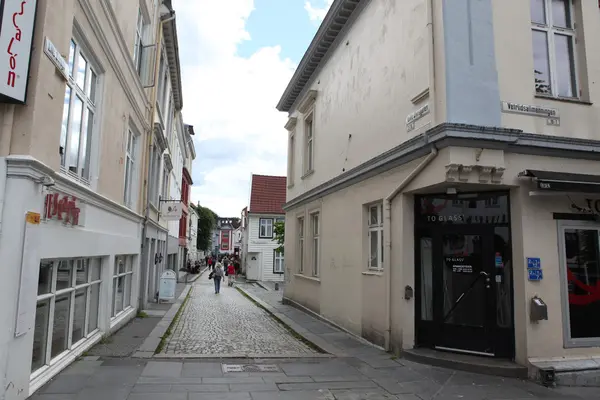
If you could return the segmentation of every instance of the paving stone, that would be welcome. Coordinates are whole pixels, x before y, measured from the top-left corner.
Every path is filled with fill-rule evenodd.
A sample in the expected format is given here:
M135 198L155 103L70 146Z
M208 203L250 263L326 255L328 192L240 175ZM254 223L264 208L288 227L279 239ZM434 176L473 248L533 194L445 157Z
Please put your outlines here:
M137 380L136 384L162 384L166 385L181 384L199 384L201 381L201 379L196 377L146 377L142 376Z
M315 376L311 377L315 382L337 382L358 381L368 380L370 379L366 377L361 375L338 376L332 376L323 375L319 376Z
M249 392L231 392L229 393L189 393L188 398L190 400L252 400L251 396Z
M288 331L268 314L245 297L234 288L222 286L220 295L215 295L212 281L201 279L196 282L191 296L173 329L173 333L168 339L162 354L180 356L215 355L221 357L252 354L264 356L290 357L317 354L317 352L292 336Z
M258 392L273 391L277 391L279 390L277 385L273 383L252 383L250 384L230 384L229 387L232 392L241 391Z
M138 384L133 387L133 388L131 392L134 393L167 393L171 391L171 385L157 384Z
M357 376L361 374L357 369L337 360L336 360L319 363L298 363L282 364L281 367L284 372L289 376L322 376L326 375L331 376Z
M336 400L396 400L399 398L397 396L378 391L358 392L354 390L348 391L332 390L333 395L334 395ZM408 396L414 396L414 400L423 400L413 395ZM407 397L406 400L410 400Z
M117 387L129 388L133 387L138 379L142 371L142 367L100 367L87 381L86 386L92 388L101 388L105 387L112 388L119 388Z
M71 394L36 394L29 398L28 400L75 400L77 399L77 395L78 394L75 393Z
M81 360L74 363L70 366L64 371L62 372L61 376L74 375L91 375L104 363L101 361L93 361Z
M280 384L279 387L282 390L308 390L331 389L342 389L365 388L378 387L377 384L372 381L349 381L347 382L326 382L304 383Z
M149 393L151 394L145 393L131 393L127 399L128 400L188 400L188 394L186 393ZM104 400L109 400L109 398L105 398Z
M256 400L335 400L335 397L327 390L323 391L313 390L311 391L299 391L277 392L268 392L252 393L252 398Z
M131 388L100 387L99 388L86 388L79 392L76 398L78 400L104 400L108 399L113 400L126 400L128 397Z
M171 392L229 392L229 387L225 384L221 385L211 384L188 384L184 385L171 385Z
M179 362L154 362L150 361L152 362L148 362L142 373L142 376L149 377L177 377L181 376L182 371L183 367L183 363Z
M245 384L260 383L264 383L262 377L246 377L226 376L228 377L208 378L202 378L202 384L240 384L247 383Z
M304 383L315 382L311 377L299 376L288 376L281 374L284 376L263 376L262 378L265 383L273 383L277 384L290 383Z
M41 393L48 394L66 394L77 393L85 387L90 376L84 375L60 375L53 380L46 386L41 390Z
M222 368L220 363L184 363L183 366L182 377L197 377L201 378L206 377L222 377L223 375Z

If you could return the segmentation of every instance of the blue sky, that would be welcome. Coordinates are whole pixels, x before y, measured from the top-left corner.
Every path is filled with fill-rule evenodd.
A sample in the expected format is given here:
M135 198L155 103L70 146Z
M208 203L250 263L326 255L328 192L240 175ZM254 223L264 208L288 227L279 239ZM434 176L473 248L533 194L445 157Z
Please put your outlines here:
M251 174L286 175L287 133L283 127L287 120L287 114L276 111L275 106L333 0L174 0L173 4L176 12L182 74L184 104L183 113L185 123L194 125L197 157L192 166L193 187L191 193L192 201L209 207L222 216L239 216L242 208L248 205Z

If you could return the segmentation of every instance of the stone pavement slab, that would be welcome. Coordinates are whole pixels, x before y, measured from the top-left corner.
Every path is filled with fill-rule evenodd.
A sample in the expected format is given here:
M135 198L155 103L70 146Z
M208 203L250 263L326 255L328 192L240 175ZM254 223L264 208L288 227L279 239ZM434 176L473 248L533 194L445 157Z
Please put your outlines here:
M159 356L176 357L252 357L256 358L273 357L289 357L316 356L318 352L292 336L287 329L233 288L223 285L220 294L215 294L213 283L204 275L194 285L192 293L173 329L173 333L167 340L166 345Z

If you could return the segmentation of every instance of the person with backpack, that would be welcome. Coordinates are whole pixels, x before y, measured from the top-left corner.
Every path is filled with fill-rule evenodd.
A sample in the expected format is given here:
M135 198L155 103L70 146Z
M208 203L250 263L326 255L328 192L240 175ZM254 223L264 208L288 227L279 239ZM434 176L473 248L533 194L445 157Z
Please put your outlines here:
M223 279L224 273L223 265L219 262L218 261L215 265L213 272L209 275L209 279L213 279L214 283L215 290L215 294L219 294L220 292L220 288L221 280Z

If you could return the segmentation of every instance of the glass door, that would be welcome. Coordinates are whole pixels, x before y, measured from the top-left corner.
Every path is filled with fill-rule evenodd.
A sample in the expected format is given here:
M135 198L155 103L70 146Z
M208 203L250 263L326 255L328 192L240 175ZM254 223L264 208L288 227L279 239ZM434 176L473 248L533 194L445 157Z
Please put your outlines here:
M436 235L434 242L434 265L433 278L435 283L434 316L437 325L435 347L440 349L495 356L493 340L496 320L495 287L493 282L495 278L493 244L493 231L488 228L463 226L450 228L446 227Z

